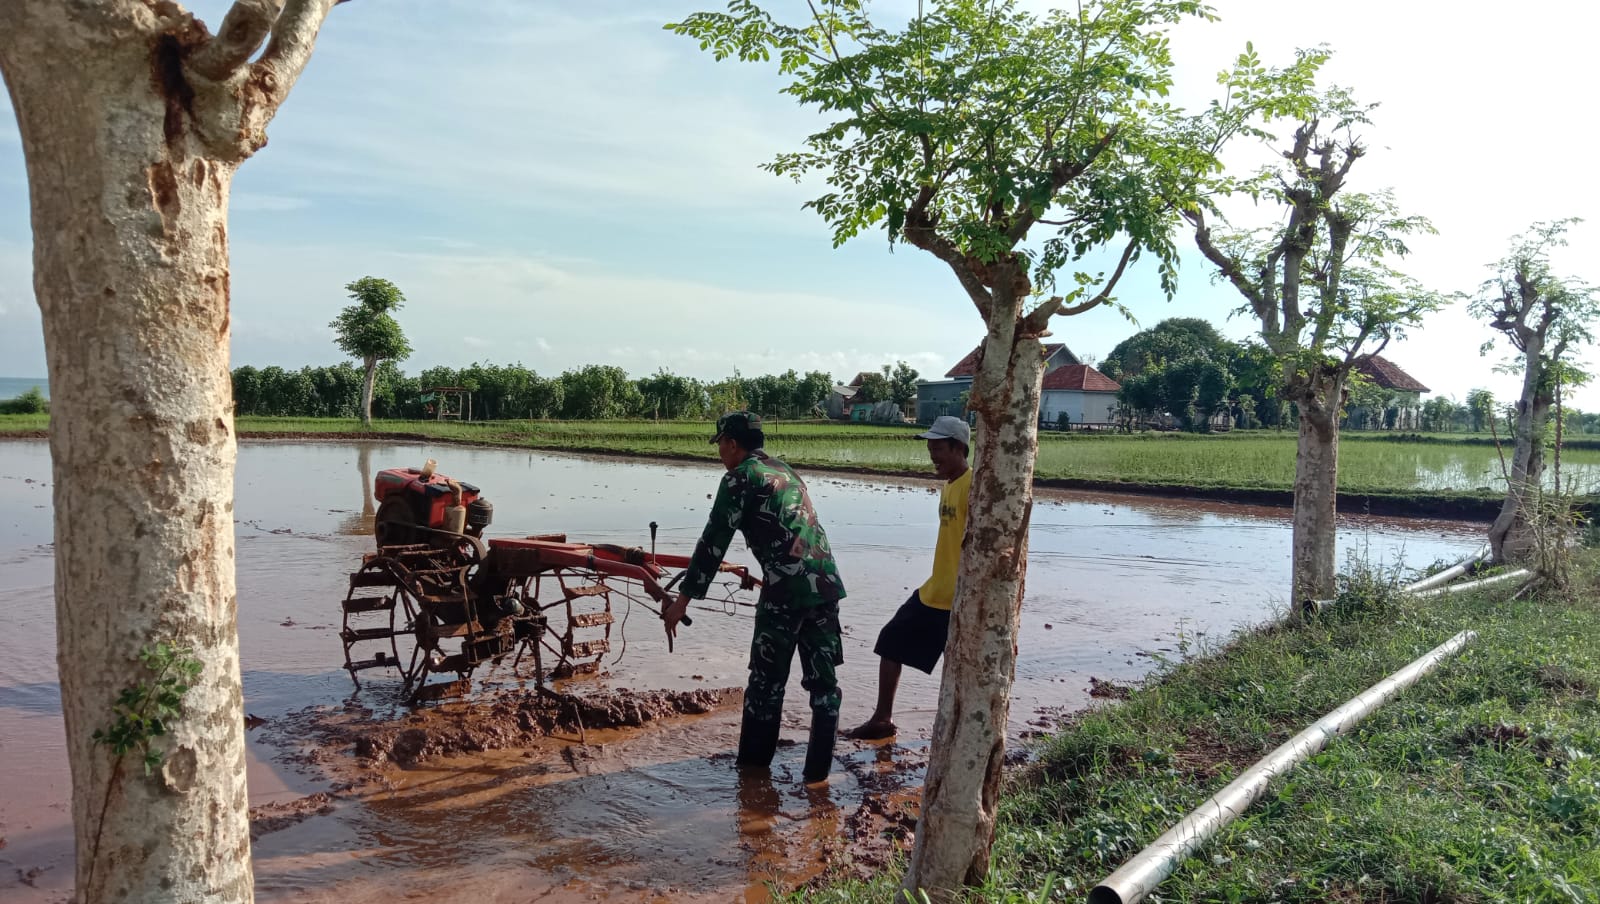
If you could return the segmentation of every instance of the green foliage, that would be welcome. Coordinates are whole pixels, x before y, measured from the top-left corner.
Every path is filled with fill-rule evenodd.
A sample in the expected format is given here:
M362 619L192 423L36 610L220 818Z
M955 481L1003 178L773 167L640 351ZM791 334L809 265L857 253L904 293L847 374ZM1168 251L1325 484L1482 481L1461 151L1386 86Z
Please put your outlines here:
M1456 404L1452 399L1442 396L1435 396L1422 404L1422 430L1433 432L1449 432L1457 429L1468 416L1467 407Z
M1551 268L1550 251L1566 245L1566 229L1582 220L1570 218L1534 224L1526 233L1513 239L1511 252L1494 265L1495 276L1483 283L1477 296L1469 304L1469 312L1486 323L1520 355L1535 355L1552 381L1559 373L1567 385L1581 385L1588 377L1566 354L1594 341L1592 326L1600 316L1600 294L1591 286L1575 278L1560 275ZM1486 354L1493 346L1493 339L1482 347ZM1522 373L1520 359L1514 372Z
M852 400L859 402L869 402L874 403L891 399L893 388L887 376L877 373L867 372L862 375L862 380Z
M0 414L34 414L49 413L49 403L38 386L30 388L22 394L14 398L0 401Z
M889 400L902 404L914 401L917 395L917 386L920 376L918 371L903 361L897 361L892 371L888 364L881 366L889 385Z
M1114 379L1138 374L1167 362L1193 357L1203 357L1226 362L1233 344L1222 338L1210 322L1199 318L1167 318L1155 326L1141 331L1118 343L1097 368Z
M169 724L182 715L182 699L202 670L203 664L192 656L192 651L162 642L141 649L138 658L149 677L122 689L113 708L115 720L108 728L95 730L92 735L93 742L107 745L118 759L130 752L138 752L146 776L162 764L164 755L153 743L167 734Z
M698 381L670 373L661 367L655 375L638 380L637 384L646 412L654 417L672 419L687 417L704 417L709 413L710 396Z
M546 378L520 364L500 365L475 362L461 369L436 365L408 378L392 360L377 363L373 402L374 416L389 419L420 419L430 416L420 396L435 387L460 387L472 392L471 420L658 417L703 419L726 411L749 407L771 417L798 418L811 416L832 389L832 375L814 370L802 375L791 369L781 374L730 378L710 384L663 370L635 381L619 368L584 367L555 378ZM306 367L294 372L276 366L259 369L245 364L232 372L236 415L242 416L340 418L358 417L362 372L346 362L332 367Z
M1473 432L1482 432L1488 429L1493 418L1496 407L1496 402L1492 392L1486 389L1474 389L1467 394L1466 408L1470 414Z
M275 366L260 369L247 365L235 369L231 375L236 415L358 418L363 377L362 371L347 362L327 367L304 367L295 372Z
M578 369L564 372L559 379L563 393L561 417L571 419L597 419L636 416L643 413L644 398L639 389L620 367L604 365L586 365Z
M1126 243L1121 264L1153 254L1165 291L1174 291L1177 251L1171 239L1177 209L1187 206L1198 179L1221 168L1215 155L1228 138L1251 131L1255 116L1299 108L1293 96L1321 56L1303 54L1291 78L1265 69L1241 77L1210 131L1163 100L1171 87L1171 57L1166 29L1188 19L1212 17L1209 8L1194 0L1100 0L1035 16L1013 0L934 0L901 31L886 30L869 19L866 0L836 0L812 8L812 20L799 26L781 23L750 0L733 0L725 13L697 13L667 28L696 40L716 57L776 63L790 79L784 93L830 117L827 126L807 138L805 150L779 155L766 169L799 180L820 173L829 189L806 204L830 223L836 245L880 227L891 243L905 240L944 259L975 298L986 293L980 271L994 263L1016 268L1028 282L1020 294L1058 292L1039 308L1045 315L1106 302L1119 275L1078 270L1060 279L1058 271L1113 242ZM1029 235L1037 224L1055 229L1036 243Z
M1227 407L1232 378L1225 365L1202 353L1197 353L1172 362L1162 361L1141 365L1140 372L1123 378L1118 395L1121 404L1146 416L1173 415L1183 429L1208 433L1210 417Z
M403 360L410 355L412 349L401 328L391 314L404 304L404 296L394 284L382 278L364 277L346 285L349 296L358 302L341 310L329 326L336 331L336 345L345 353L369 363L381 360Z

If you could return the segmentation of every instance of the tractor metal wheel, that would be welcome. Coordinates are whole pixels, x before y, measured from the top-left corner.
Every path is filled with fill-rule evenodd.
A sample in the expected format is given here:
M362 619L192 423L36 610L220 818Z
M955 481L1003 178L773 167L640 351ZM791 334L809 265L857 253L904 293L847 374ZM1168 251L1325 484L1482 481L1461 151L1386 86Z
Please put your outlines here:
M408 592L403 589L403 571L397 570L397 563L388 556L370 556L350 578L350 589L342 605L344 617L341 633L346 667L359 687L358 671L375 668L394 668L408 684L416 671L414 651L408 651L409 657L402 653L402 646L412 646L414 630ZM373 643L389 647L387 651L369 652ZM355 650L359 646L365 655L357 656ZM387 624L373 624L376 619L383 619ZM382 595L372 595L371 590L377 590Z

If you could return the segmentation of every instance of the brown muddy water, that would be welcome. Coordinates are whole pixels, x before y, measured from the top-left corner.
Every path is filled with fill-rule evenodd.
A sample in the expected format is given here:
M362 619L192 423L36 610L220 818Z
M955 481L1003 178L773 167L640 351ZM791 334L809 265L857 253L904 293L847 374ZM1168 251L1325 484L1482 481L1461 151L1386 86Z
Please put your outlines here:
M246 710L262 721L248 732L258 901L528 900L765 901L768 881L792 886L833 864L870 872L908 834L937 698L937 679L907 670L897 710L901 736L888 745L841 742L830 787L810 792L797 782L808 717L797 669L787 703L785 741L770 779L741 779L731 765L738 724L737 703L624 730L557 731L526 746L430 759L410 768L361 768L345 748L319 741L326 725L406 717L381 675L357 694L343 668L337 625L348 574L370 546L371 473L437 458L442 472L478 484L496 508L491 537L565 530L574 539L648 545L648 522L660 522L659 550L688 552L701 527L719 469L704 466L409 444L254 442L240 448L237 485L239 622ZM1010 731L1019 742L1089 700L1090 681L1136 682L1158 664L1279 612L1288 580L1289 534L1286 510L1189 501L1041 492L1035 510ZM0 442L0 756L6 764L0 803L0 901L66 901L73 877L69 795L54 652L49 458L43 441ZM845 602L844 724L863 720L873 707L877 661L870 651L878 629L926 574L937 528L934 482L816 476L808 481L851 594ZM748 610L706 609L669 652L654 617L641 609L619 623L603 675L561 683L578 695L623 689L685 691L741 687L751 625ZM1388 566L1421 567L1471 551L1483 525L1349 516L1342 523L1341 552ZM479 670L487 690L515 691L515 675Z

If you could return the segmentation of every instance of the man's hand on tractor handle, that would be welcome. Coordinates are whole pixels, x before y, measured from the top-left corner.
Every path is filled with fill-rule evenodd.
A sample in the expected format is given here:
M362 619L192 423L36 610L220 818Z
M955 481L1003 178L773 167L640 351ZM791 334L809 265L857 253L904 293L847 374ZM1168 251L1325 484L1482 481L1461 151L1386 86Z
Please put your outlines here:
M679 592L674 599L663 608L662 616L669 640L675 638L677 625L685 616L689 607L690 599L686 594Z

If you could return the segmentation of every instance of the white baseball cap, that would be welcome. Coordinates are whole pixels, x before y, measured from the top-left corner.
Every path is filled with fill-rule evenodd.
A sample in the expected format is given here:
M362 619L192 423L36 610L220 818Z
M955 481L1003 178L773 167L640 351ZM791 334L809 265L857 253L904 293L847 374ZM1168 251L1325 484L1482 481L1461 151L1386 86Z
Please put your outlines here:
M919 434L917 438L928 439L952 439L958 441L964 445L970 447L970 428L966 421L960 418L946 415L936 418L926 432Z

